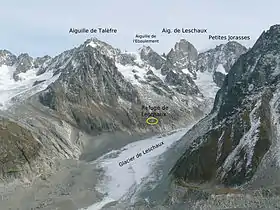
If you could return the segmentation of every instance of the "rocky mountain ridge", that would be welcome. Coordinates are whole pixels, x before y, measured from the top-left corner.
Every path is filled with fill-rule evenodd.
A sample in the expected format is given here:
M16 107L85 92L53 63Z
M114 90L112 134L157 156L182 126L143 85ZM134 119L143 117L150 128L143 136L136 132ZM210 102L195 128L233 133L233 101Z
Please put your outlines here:
M173 177L187 183L211 183L228 187L244 185L255 187L278 185L279 151L279 74L280 25L274 25L268 31L264 31L253 47L236 61L225 78L225 80L217 94L213 108L210 114L193 127L182 139L189 142L187 148L172 170ZM267 175L271 173L271 177Z
M213 73L213 78L214 82L219 86L217 87L221 87L223 82L226 75L229 71L230 69L236 61L238 57L246 52L247 50L245 47L240 44L236 42L228 42L228 43L224 45L220 45L215 48L199 54L198 58L197 59L197 64L196 69L201 72L205 72L205 71Z

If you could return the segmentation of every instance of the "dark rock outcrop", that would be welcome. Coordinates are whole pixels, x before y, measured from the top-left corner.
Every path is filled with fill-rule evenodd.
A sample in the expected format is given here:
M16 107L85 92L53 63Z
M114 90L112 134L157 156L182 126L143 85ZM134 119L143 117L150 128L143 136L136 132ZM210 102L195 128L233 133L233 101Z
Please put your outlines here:
M152 48L148 46L149 47L144 47L140 49L140 56L142 60L147 62L150 65L156 69L160 69L165 62L165 61L159 54L152 50Z
M2 118L0 122L0 163L1 161L0 170L0 179L10 180L15 178L19 178L21 173L28 173L32 168L32 163L39 155L41 147L40 143L34 138L31 132L27 129L21 126L16 123L4 118Z
M171 85L176 86L176 90L180 93L187 95L194 95L199 94L199 90L190 76L186 74L181 74L173 72L175 71L172 71L168 72L165 79L166 83L170 84Z
M213 80L217 85L218 87L222 87L224 80L226 76L227 75L222 74L224 73L218 72L214 72L213 76Z
M196 64L195 64L198 57L198 53L195 47L189 42L184 39L181 39L180 41L175 44L174 48L172 48L170 52L167 54L166 59L173 65L180 69L188 69L188 71L192 73L195 78L196 76Z

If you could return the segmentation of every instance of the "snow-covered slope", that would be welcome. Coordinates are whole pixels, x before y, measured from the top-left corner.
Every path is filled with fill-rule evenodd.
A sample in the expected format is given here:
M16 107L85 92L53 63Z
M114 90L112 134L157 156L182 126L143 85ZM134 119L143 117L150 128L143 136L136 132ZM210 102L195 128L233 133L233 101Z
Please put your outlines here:
M37 58L33 59L27 54L21 54L17 57L8 51L4 50L0 52L0 109L4 110L8 108L15 102L16 102L20 99L25 99L43 90L48 87L48 85L55 81L60 75L54 75L54 69L50 69L40 74L40 71L48 65L51 58L47 56Z
M27 98L45 89L60 76L58 74L54 76L52 70L39 75L37 75L38 69L30 69L24 72L18 74L18 81L14 80L13 76L15 72L16 68L13 66L2 65L0 68L0 109L6 109L13 104L12 99L16 100L17 97L21 96L20 99Z

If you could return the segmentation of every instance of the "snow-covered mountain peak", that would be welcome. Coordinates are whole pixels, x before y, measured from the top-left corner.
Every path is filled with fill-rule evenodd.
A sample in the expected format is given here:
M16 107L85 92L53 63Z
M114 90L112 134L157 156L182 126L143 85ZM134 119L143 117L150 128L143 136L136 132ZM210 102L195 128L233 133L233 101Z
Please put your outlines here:
M242 45L236 42L227 42L229 43L219 45L217 46L213 49L208 50L198 55L198 62L197 67L199 71L204 72L204 71L215 72L219 64L222 64L225 69L226 72L228 72L230 68L239 56L247 51L247 49Z
M150 53L150 52L154 50L149 46L142 45L144 46L141 47L137 50L139 54L146 54L146 55Z
M182 39L178 42L176 42L175 46L170 51L167 55L167 58L173 61L176 60L184 59L191 60L196 60L198 55L198 51L197 50L192 44L184 39Z
M16 70L15 74L17 74L21 72L25 72L30 69L33 68L34 68L34 62L32 57L30 57L27 53L23 53L21 54L17 57L17 61L15 65L16 65ZM16 77L15 78L16 80Z
M110 45L108 44L107 43L102 41L99 39L95 37L92 37L90 38L85 41L84 40L84 44L96 43L96 44L101 45Z
M230 41L224 44L217 45L214 49L219 50L217 49L221 50L225 50L227 48L243 48L245 47L238 42L234 41ZM209 50L211 50L210 48Z
M196 48L188 41L184 39L180 39L178 43L177 41L174 47L174 51L179 51L184 53L187 54L191 52L197 52Z
M9 51L4 49L5 50L0 50L0 57L3 58L3 59L8 57L9 56L13 56L11 55L15 56Z
M9 66L13 65L16 61L16 56L7 50L0 50L0 66L2 66L4 64Z
M166 56L166 59L173 65L177 68L181 70L186 70L186 72L190 72L195 79L196 75L196 72L195 74L196 68L196 62L198 54L198 52L194 46L190 43L184 39L181 39L180 41L175 44L174 48L172 48Z
M225 77L229 70L233 65L236 60L240 57L240 55L246 52L246 48L240 44L236 42L229 42L229 43L216 46L214 49L210 49L206 51L199 54L196 60L182 59L176 62L175 65L180 66L185 68L181 68L183 72L190 75L193 79L195 83L198 87L200 91L205 97L209 99L209 103L213 103L216 94L222 85L224 81Z
M111 58L116 58L114 57L122 52L120 50L113 47L109 44L98 39L94 37L85 41L82 47L88 47L88 46L94 49L94 50L98 50L101 53Z
M141 60L145 61L148 64L156 69L160 69L163 65L165 63L165 59L153 50L151 47L147 46L143 46L143 47L138 50L138 51L140 55Z

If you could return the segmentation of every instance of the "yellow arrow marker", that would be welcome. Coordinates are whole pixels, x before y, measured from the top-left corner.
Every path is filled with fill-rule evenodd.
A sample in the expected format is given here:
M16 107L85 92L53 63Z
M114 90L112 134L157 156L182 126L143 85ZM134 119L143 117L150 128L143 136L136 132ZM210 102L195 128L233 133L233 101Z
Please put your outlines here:
M158 124L158 119L154 117L150 117L146 119L146 123L150 125L154 125ZM151 123L151 121L152 121L152 122ZM153 121L154 121L154 122L153 123Z

